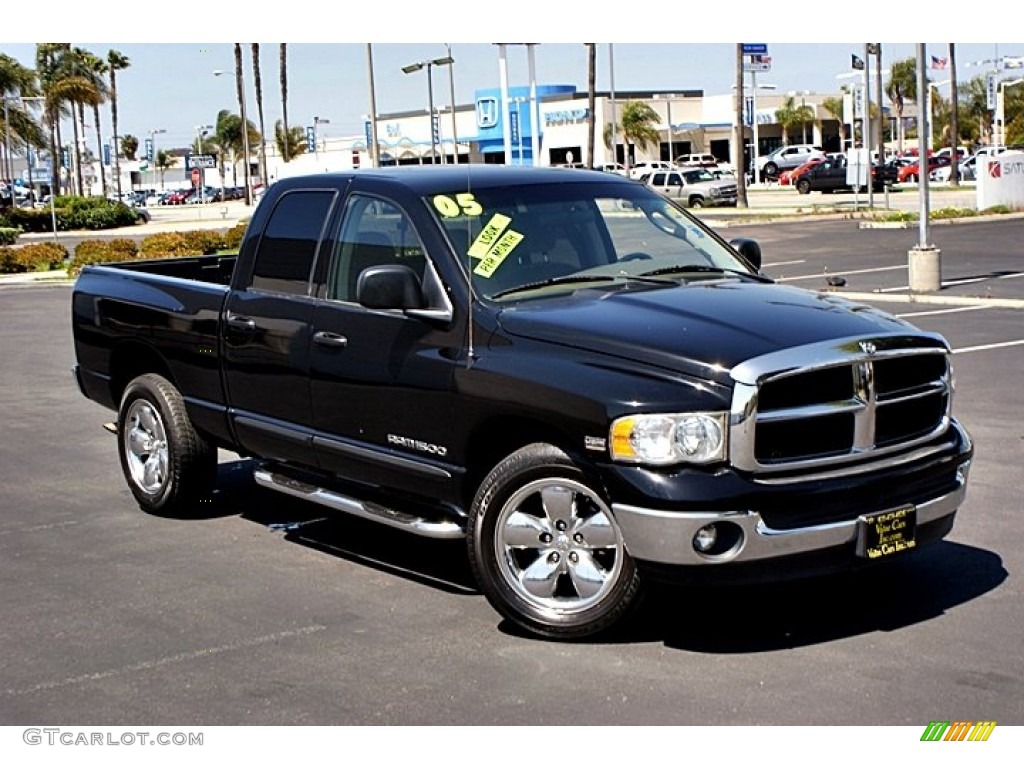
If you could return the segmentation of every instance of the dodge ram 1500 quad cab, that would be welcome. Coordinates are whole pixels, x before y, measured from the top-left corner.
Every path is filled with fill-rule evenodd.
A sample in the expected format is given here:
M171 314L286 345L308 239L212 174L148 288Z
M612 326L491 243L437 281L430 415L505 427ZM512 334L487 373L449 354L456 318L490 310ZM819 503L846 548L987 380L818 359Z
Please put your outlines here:
M212 492L218 447L253 459L255 481L262 486L428 537L463 538L480 588L498 612L539 636L580 637L604 630L626 614L647 578L732 580L812 573L894 558L947 534L965 494L973 444L953 416L950 351L945 340L867 305L775 283L760 271L761 251L753 240L727 242L673 202L637 182L598 171L462 166L365 170L281 180L270 187L255 211L238 255L154 260L84 268L73 291L74 374L84 395L117 412L117 446L126 482L143 510L185 516Z

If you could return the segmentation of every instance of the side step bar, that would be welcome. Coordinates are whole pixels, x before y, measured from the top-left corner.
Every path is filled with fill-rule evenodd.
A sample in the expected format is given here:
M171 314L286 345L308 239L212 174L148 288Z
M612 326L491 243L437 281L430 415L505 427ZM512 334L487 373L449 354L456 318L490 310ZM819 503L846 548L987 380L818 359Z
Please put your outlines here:
M254 480L261 486L346 513L430 538L443 539L463 539L466 534L464 526L455 521L437 521L390 509L374 503L361 501L321 487L306 483L262 467L257 467L254 472Z

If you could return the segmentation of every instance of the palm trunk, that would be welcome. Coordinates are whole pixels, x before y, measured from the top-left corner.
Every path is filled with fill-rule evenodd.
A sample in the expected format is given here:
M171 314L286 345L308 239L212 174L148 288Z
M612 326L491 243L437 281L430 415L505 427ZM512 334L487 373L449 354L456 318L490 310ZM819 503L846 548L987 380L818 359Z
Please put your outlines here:
M71 113L73 132L73 138L74 142L71 154L71 160L74 168L75 194L80 196L84 195L81 167L78 112L75 107L76 105L72 104ZM81 104L78 105L80 109Z
M287 44L281 42L279 50L280 85L281 91L283 132L285 137L283 145L283 160L286 164L290 159L291 154L290 149L290 135L288 119L287 102Z
M251 46L253 62L254 80L258 119L261 141L258 155L259 159L261 178L263 184L267 184L268 175L267 170L265 147L265 132L262 91L259 49L259 44L253 42Z
M103 161L102 136L100 122L100 112L98 104L93 106L97 143L98 159L98 163L100 171L101 181L101 196L107 196L107 189L105 171Z
M951 88L951 112L950 125L952 153L951 158L950 185L954 187L959 186L959 157L957 149L959 145L958 102L958 96L956 70L955 43L949 43L949 53Z
M110 73L110 92L113 136L112 143L113 163L115 182L118 198L119 200L122 194L119 161L120 148L119 143L117 91L116 86L116 70L111 66Z

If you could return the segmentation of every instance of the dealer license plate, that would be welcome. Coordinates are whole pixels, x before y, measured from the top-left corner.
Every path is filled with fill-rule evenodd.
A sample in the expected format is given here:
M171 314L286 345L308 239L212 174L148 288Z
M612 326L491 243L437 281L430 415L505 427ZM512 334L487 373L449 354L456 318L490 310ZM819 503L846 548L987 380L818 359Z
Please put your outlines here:
M913 549L916 545L916 509L912 504L895 509L873 514L859 516L857 523L857 538L856 555L870 559L876 559L890 556Z

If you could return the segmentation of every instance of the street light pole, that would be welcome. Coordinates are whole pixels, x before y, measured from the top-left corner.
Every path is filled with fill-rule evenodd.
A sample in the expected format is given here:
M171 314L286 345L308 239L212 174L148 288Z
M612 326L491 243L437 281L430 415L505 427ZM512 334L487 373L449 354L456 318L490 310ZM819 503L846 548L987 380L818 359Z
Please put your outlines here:
M671 111L672 100L677 96L673 93L667 94L655 94L653 98L666 101L666 109L668 149L668 161L670 164L674 162L673 141L673 129Z
M318 116L314 116L313 123L313 127L314 149L315 157L318 161L319 149L319 145L318 124L330 124L330 119L324 118ZM326 141L325 143L325 153L326 151Z
M451 55L451 44L445 43L447 58L452 61L448 66L450 96L451 110L453 152L453 164L459 164L459 152L456 117L456 107L454 83L454 60Z
M166 133L166 129L151 129L149 132L153 156L151 161L153 168L153 183L155 188L156 182L156 175L157 153L155 139L155 135ZM163 186L161 183L161 192Z
M428 119L431 142L431 164L435 164L437 157L437 133L435 129L434 119L435 115L432 82L432 66L451 66L454 61L451 56L447 56L415 63L402 67L403 73L409 74L421 70L425 67L427 71L428 97ZM442 155L442 163L445 161Z
M213 125L201 125L196 126L197 136L197 148L196 155L202 155L202 141L208 131L213 130ZM200 202L205 204L205 167L199 169L199 180Z
M370 123L370 137L372 145L370 148L370 154L372 166L376 168L380 166L380 160L377 127L377 115L373 60L371 43L367 43L367 61L369 77Z

